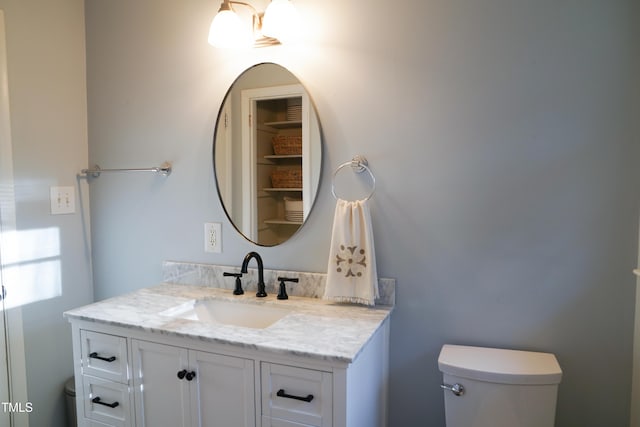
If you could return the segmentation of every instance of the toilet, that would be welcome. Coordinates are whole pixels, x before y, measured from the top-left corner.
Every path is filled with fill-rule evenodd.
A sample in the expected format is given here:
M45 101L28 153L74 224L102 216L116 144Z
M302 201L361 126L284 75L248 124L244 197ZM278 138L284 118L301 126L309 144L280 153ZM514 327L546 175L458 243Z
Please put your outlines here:
M438 360L438 366L443 375L443 389L445 397L446 427L554 427L558 385L561 380L562 372L554 354L502 349L453 345L443 345Z

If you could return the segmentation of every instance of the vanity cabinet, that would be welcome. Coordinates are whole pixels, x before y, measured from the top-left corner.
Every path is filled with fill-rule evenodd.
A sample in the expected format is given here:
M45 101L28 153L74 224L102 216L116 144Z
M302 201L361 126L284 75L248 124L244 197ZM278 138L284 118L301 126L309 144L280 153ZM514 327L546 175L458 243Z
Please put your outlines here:
M252 360L199 351L141 340L132 340L133 377L136 422L136 426L154 427L163 425L181 427L197 426L208 427L247 427L255 425L254 388L254 364Z
M304 335L314 334L314 324L325 329L317 340L327 340L325 345L348 346L352 336L344 315L334 313L335 307L321 305L317 311L300 312L281 319L279 327L256 330L248 328L206 325L181 319L173 320L159 313L176 302L167 302L163 309L151 305L155 298L144 292L145 304L131 304L129 323L113 324L113 313L123 313L123 298L113 303L100 302L94 319L91 305L67 313L72 329L78 426L147 427L386 427L389 322L383 312L357 313L348 318L348 325L357 322L364 328L371 324L368 318L376 317L380 319L362 340L362 344L352 356L341 357L308 343L301 347L295 341L304 341ZM344 343L335 342L341 335L348 340Z

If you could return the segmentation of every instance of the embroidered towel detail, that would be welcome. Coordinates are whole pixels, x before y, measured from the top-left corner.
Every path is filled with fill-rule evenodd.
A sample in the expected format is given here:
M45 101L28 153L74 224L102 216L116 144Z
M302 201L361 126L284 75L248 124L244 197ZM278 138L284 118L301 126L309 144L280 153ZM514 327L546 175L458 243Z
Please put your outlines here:
M378 283L374 245L370 213L367 200L349 201L339 199L336 204L329 258L327 279L324 298L336 301L361 304L373 306L378 295Z

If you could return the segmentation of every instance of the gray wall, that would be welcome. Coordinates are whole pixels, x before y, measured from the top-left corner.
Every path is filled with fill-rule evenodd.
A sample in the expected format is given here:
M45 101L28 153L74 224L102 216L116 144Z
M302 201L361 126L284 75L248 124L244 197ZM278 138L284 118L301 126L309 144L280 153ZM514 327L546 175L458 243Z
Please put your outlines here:
M27 391L33 410L29 417L31 427L66 425L63 389L64 383L73 373L70 326L62 316L62 311L92 302L93 295L88 236L88 186L76 181L76 173L87 165L88 158L84 19L84 6L82 0L0 0L0 7L5 13L13 158L17 222L16 226L24 259L20 268L39 272L35 277L21 273L21 280L30 280L18 286L35 286L34 302L21 307L26 358ZM76 186L77 212L72 215L50 216L49 186ZM54 230L59 239L58 256L38 260L39 247L50 245L40 230ZM54 298L40 300L37 291L55 284L61 285ZM40 267L48 262L58 264L60 271L59 277L50 276ZM30 235L39 237L33 240L23 237Z
M166 259L238 265L247 251L257 249L235 233L225 217L216 195L211 160L215 116L229 85L242 70L256 62L275 61L287 67L301 79L314 99L325 136L323 175L316 207L303 230L281 247L259 249L268 267L325 272L334 203L329 189L334 168L358 153L366 155L379 183L372 202L379 275L398 278L398 300L391 324L391 426L444 426L443 400L436 360L442 343L459 343L555 352L564 370L558 406L558 426L628 426L635 282L631 272L637 262L637 200L639 131L632 118L638 119L637 101L640 13L634 0L595 1L453 0L413 1L294 1L308 23L306 44L298 48L273 48L243 52L215 50L206 44L207 31L218 4L209 0L86 0L89 160L104 167L150 166L173 160L175 172L168 178L140 175L104 175L91 184L94 277L97 300L160 282L160 263ZM223 221L223 254L203 253L203 222Z

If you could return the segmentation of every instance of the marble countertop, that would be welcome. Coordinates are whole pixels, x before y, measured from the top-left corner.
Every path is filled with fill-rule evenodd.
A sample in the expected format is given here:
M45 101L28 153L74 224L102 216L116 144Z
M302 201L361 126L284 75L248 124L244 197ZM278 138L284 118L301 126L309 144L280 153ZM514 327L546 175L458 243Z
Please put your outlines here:
M71 321L81 320L206 341L279 354L300 356L323 360L350 363L356 358L360 351L391 313L392 306L377 306L373 308L354 305L339 304L315 298L290 296L288 300L277 300L274 293L263 299L255 297L255 292L248 292L241 296L234 296L230 290L202 286L164 283L157 286L146 288L65 312L64 316ZM267 328L258 329L222 324L208 323L163 315L162 312L198 299L219 299L250 304L289 308L291 312Z

